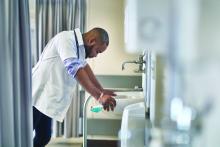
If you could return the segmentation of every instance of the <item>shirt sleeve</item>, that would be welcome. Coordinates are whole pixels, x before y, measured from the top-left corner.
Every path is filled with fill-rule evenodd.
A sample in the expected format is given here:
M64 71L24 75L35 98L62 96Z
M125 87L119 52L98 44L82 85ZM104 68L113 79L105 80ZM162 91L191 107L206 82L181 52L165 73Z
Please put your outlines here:
M72 58L77 58L77 49L74 37L70 32L64 32L60 33L57 37L57 49L60 57L63 62L65 59Z
M86 66L87 62L85 61L83 61L77 58L69 58L64 60L64 64L69 75L70 75L75 78L75 76L77 72L80 68L84 68Z

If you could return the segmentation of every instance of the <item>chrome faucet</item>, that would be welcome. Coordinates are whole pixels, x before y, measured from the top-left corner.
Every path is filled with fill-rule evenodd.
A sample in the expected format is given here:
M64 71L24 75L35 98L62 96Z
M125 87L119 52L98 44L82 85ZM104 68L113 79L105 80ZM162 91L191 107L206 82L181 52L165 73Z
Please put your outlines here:
M135 72L143 72L144 71L143 68L143 64L146 63L143 58L144 56L145 55L140 55L138 60L130 61L126 61L122 63L122 70L126 69L125 68L125 64L130 63L139 64L139 66L138 70L135 70Z

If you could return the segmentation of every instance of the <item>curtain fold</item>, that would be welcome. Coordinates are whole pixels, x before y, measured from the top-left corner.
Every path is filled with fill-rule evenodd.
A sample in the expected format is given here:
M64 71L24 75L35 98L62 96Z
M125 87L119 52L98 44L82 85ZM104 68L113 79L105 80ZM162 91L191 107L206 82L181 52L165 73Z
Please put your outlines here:
M35 54L34 56L35 60L35 64L43 49L49 40L55 35L59 32L63 31L64 30L72 30L75 28L80 28L81 31L84 32L85 28L86 0L36 0L36 30L37 46L35 50L33 51Z
M29 15L29 11L28 0L17 0L15 1L1 0L0 5L0 46L1 50L0 59L0 147L14 147L12 146L20 147L32 147L32 115L31 92L31 55L30 34Z
M55 35L59 32L66 30L72 30L76 28L80 28L81 32L84 32L85 26L86 3L86 0L36 0L36 42L37 46L34 52L34 58L35 64L38 59L43 49L49 40ZM63 124L62 123L54 122L53 127L53 136L60 136L71 137L75 137L79 135L78 131L79 121L79 98L78 85L72 96L73 100L69 110Z

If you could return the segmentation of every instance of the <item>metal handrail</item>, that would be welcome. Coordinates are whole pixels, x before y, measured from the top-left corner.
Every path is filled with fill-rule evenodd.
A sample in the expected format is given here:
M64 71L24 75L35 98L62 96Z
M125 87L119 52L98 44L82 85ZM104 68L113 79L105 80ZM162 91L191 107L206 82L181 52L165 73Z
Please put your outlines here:
M87 107L89 100L93 97L90 95L85 101L83 109L83 147L87 147Z

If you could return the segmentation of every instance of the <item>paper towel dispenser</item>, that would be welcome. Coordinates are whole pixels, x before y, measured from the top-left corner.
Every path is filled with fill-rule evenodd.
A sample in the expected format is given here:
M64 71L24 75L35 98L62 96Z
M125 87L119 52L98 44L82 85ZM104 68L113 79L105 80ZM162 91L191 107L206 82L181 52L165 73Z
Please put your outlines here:
M169 14L170 8L170 0L125 0L125 13L124 26L125 30L124 31L125 43L126 51L129 53L142 53L143 51L144 50L149 49L154 50L157 52L163 52L168 48L169 38L169 22L170 12Z

